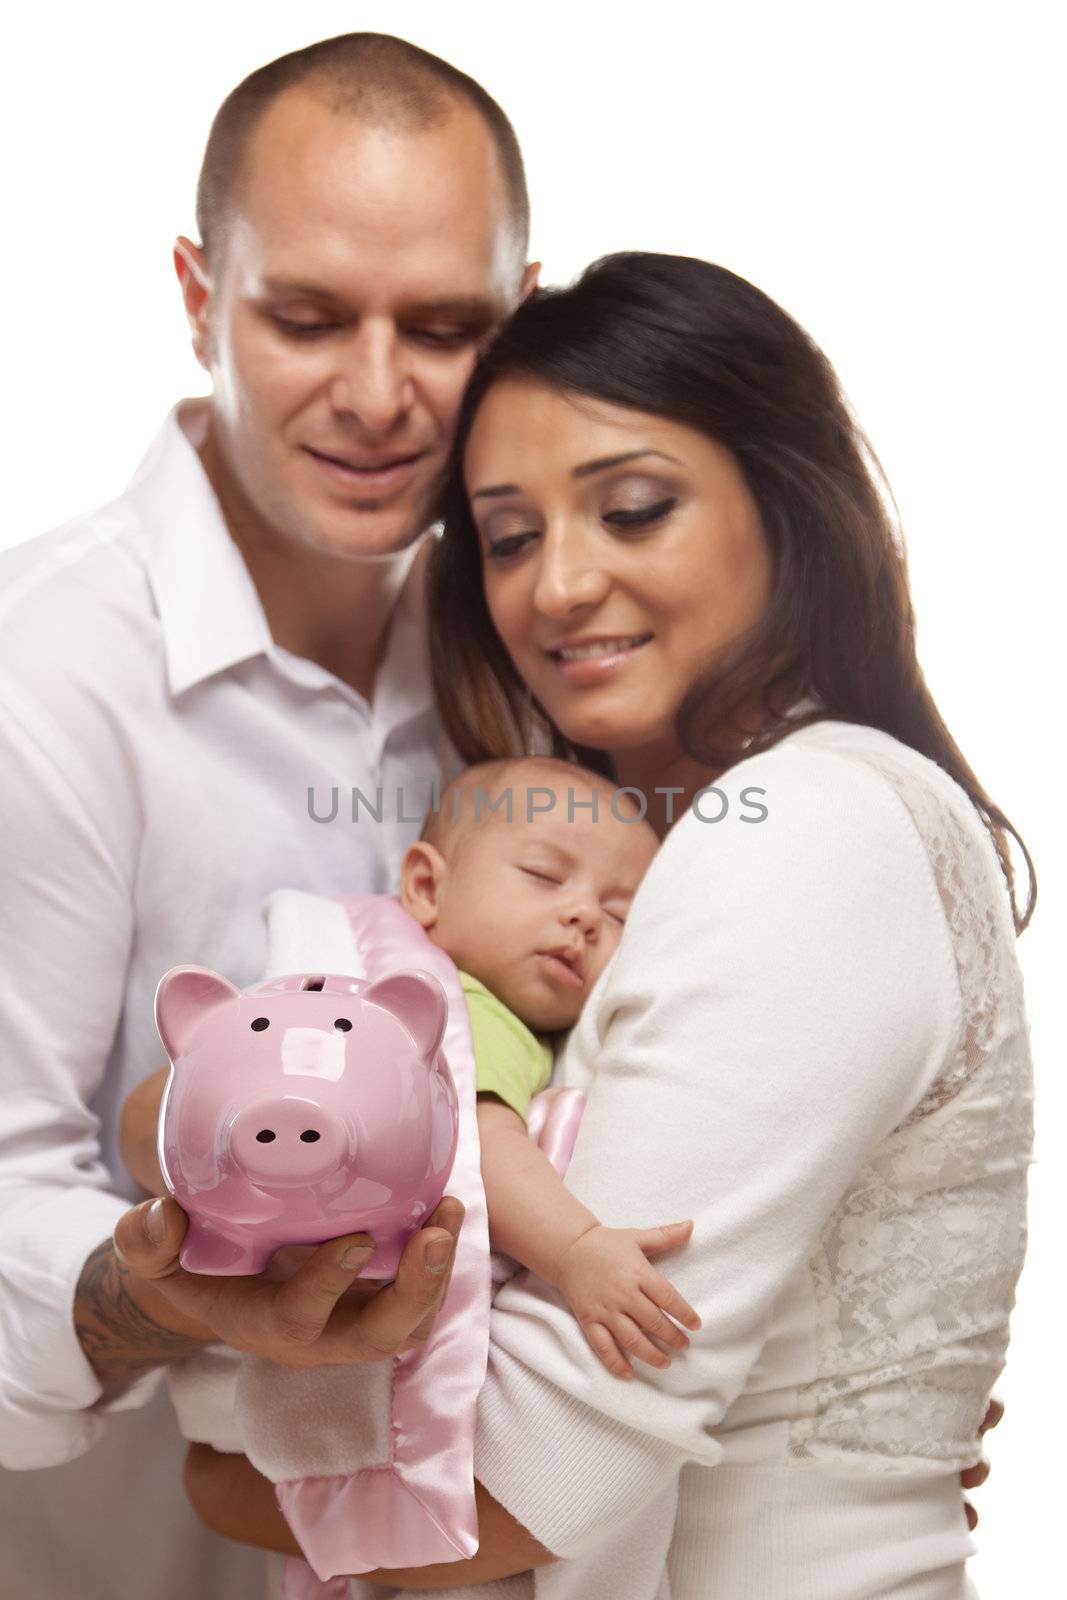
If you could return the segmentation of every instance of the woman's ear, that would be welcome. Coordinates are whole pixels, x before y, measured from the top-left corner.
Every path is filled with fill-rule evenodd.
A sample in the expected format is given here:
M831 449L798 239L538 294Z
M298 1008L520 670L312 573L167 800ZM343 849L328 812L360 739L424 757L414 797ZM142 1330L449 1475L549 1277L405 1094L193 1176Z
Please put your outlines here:
M399 898L402 906L427 932L436 923L439 912L439 898L447 873L447 864L439 851L432 845L424 841L418 841L409 848L402 863Z

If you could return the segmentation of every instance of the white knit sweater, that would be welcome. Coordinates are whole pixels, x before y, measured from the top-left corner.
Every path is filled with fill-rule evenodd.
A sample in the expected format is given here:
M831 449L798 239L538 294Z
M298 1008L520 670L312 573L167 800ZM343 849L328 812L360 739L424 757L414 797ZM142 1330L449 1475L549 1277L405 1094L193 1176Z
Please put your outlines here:
M566 1050L559 1081L585 1088L589 1099L567 1184L607 1223L626 1227L693 1217L693 1242L663 1266L704 1319L686 1356L624 1384L595 1361L559 1294L525 1273L500 1292L493 1313L491 1366L481 1400L477 1472L491 1493L563 1560L469 1594L545 1600L904 1600L955 1600L967 1592L963 1564L970 1550L956 1474L979 1455L977 1428L1002 1361L1025 1237L1025 1179L1032 1136L1027 1030L1006 890L989 840L969 800L938 768L883 733L832 722L802 730L731 770L723 782L732 808L717 825L687 813L670 832L635 901L619 954L598 983ZM767 819L741 821L740 790L759 786ZM355 1581L356 1596L393 1593Z

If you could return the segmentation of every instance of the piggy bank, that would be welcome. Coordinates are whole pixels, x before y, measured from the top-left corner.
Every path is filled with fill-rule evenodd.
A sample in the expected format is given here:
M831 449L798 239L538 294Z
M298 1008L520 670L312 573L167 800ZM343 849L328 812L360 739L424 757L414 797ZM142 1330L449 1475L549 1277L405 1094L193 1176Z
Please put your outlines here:
M404 1244L441 1199L454 1161L458 1135L458 1100L453 1078L440 1048L447 1018L447 999L439 981L425 972L401 971L370 981L341 976L287 976L240 991L214 971L185 965L166 972L156 992L156 1023L172 1065L160 1112L158 1155L166 1185L190 1218L180 1263L195 1274L258 1274L281 1245L312 1245L348 1232L368 1232L377 1247L361 1276L392 1278Z

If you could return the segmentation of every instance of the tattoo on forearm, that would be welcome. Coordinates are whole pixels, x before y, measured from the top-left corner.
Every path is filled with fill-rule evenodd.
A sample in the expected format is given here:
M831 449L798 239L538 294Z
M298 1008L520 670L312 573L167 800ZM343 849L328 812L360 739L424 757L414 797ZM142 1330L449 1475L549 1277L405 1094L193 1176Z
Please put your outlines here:
M128 1289L129 1270L116 1254L110 1240L99 1245L87 1259L80 1277L74 1305L75 1327L83 1349L106 1393L116 1393L155 1367L206 1348L203 1341L161 1326L139 1305Z

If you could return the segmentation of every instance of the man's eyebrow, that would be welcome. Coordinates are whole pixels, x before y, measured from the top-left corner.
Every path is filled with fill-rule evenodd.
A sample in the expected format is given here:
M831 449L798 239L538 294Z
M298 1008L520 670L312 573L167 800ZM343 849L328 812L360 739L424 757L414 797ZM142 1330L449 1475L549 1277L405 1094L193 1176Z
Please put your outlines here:
M323 286L297 279L283 277L267 277L262 280L263 291L269 295L296 295L338 305L345 304L344 298Z
M501 320L504 312L488 298L479 296L460 296L413 302L401 308L402 315L441 315L454 316L471 324L482 323L488 327Z
M501 319L503 313L488 298L473 295L444 297L421 301L413 301L398 308L398 315L405 318L425 316L451 316L471 325L488 328ZM280 296L292 295L312 299L347 309L350 303L345 297L323 286L299 279L281 276L264 278L263 290L267 295Z
M652 456L680 466L681 462L663 452L652 449L640 449L612 456L599 458L580 464L572 469L572 477L579 479L587 477L627 462ZM471 492L469 499L499 497L522 492L517 484L501 484L484 487Z

